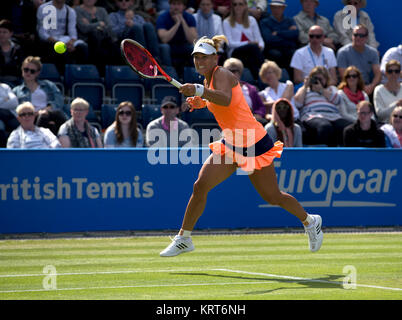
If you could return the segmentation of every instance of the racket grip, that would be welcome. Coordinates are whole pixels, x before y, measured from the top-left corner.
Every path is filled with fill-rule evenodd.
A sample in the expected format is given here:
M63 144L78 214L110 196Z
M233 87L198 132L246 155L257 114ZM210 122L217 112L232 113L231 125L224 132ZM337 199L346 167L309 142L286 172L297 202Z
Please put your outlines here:
M182 87L182 84L176 80L172 78L170 82L170 83L179 89Z

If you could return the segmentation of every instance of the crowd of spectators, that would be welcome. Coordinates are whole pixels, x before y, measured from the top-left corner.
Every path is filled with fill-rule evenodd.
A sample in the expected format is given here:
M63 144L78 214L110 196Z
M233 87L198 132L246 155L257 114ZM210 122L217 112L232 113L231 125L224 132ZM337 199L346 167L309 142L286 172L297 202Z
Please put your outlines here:
M374 24L364 8L370 4L365 0L339 0L339 8L332 20L319 14L319 0L300 0L302 10L292 18L286 14L287 7L293 4L284 0L61 0L11 0L5 2L0 13L0 147L134 147L153 146L151 129L163 130L167 137L174 132L190 128L185 119L182 104L176 97L168 96L159 104L161 117L150 121L143 129L138 121L138 107L129 101L116 105L115 118L111 126L103 127L88 120L91 112L91 105L82 98L72 99L52 81L39 78L43 63L55 65L60 73L64 74L66 64L94 64L104 77L106 65L124 65L119 46L122 39L129 38L136 40L149 50L161 65L172 67L182 82L185 67L194 67L191 55L194 42L202 36L210 37L223 33L228 39L228 44L219 51L221 65L237 75L246 98L255 116L275 138L283 141L287 147L300 147L306 145L330 146L400 147L402 139L401 124L402 91L401 82L402 43L390 49L381 57ZM353 27L345 28L345 13L343 6L353 6L358 22ZM52 49L57 41L65 42L67 49L62 55ZM248 71L252 79L244 79ZM157 146L169 146L169 138L165 144Z

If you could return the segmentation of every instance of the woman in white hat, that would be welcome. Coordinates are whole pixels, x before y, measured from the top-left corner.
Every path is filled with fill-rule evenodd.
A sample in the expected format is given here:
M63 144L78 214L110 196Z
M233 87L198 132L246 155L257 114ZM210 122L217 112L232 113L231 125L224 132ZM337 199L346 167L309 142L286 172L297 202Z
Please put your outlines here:
M376 39L374 31L374 26L367 12L362 10L367 4L366 0L341 0L345 6L354 6L356 10L356 21L353 18L353 12L348 13L344 13L344 9L340 10L335 14L333 23L334 27L340 38L339 39L342 46L344 46L352 42L353 29L356 25L361 24L366 26L369 32L369 36L367 44L374 48L378 48L379 44ZM349 21L352 16L350 28L345 28L345 21ZM353 19L355 22L353 25Z
M214 115L223 132L223 139L210 144L212 153L205 162L201 169L186 210L181 229L170 245L159 254L164 257L168 257L195 250L191 238L191 233L197 221L204 211L208 193L216 186L228 178L239 168L247 172L250 180L254 187L264 200L274 205L278 205L294 215L303 223L309 236L310 251L318 251L321 246L323 235L321 228L322 221L320 215L309 215L294 197L279 190L273 160L281 156L283 143L279 141L273 142L261 124L254 117L245 99L237 77L228 70L218 65L218 57L217 52L221 44L228 39L222 35L218 35L211 39L204 37L197 41L192 54L195 67L198 73L205 77L204 85L186 83L180 88L180 92L187 97L187 103L194 109L208 108ZM221 207L224 211L224 201Z

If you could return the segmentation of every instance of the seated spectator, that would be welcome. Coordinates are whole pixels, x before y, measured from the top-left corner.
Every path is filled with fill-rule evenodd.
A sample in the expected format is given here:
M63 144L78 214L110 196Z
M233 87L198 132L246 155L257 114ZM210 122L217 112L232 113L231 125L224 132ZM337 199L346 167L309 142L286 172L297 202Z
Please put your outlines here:
M354 147L377 148L385 148L385 139L384 132L377 128L377 124L375 120L372 119L374 111L373 105L368 101L360 101L357 105L357 111L358 119L352 124L348 126L344 129L344 147Z
M324 144L330 147L343 146L343 131L345 127L351 123L351 122L343 118L339 111L338 106L341 100L336 87L329 85L329 74L326 68L322 66L319 66L314 68L306 79L303 85L297 92L294 98L296 105L299 109L302 123L305 129L303 140L304 144Z
M16 43L12 41L13 31L12 23L8 20L1 20L0 23L0 82L6 82L12 85L16 85L19 84L21 79L20 74L21 63L22 63L24 57L24 53L20 46Z
M62 110L64 103L64 97L56 85L52 82L48 80L39 80L38 77L41 71L42 65L40 58L29 56L24 61L21 68L23 80L22 84L13 88L13 91L17 97L19 102L29 101L35 106L36 120L36 126L43 127L49 128L56 136L60 126L66 121L66 116Z
M258 93L258 89L256 87L249 83L241 80L241 76L243 72L244 68L243 63L239 59L235 58L229 58L224 62L223 67L227 69L233 73L237 78L240 83L244 96L255 118L263 124L267 124L267 120L265 119L266 113L266 109Z
M76 11L69 6L65 4L65 0L53 0L43 4L38 8L37 15L37 25L38 35L41 42L41 56L46 58L46 62L50 62L56 64L61 74L64 74L64 66L68 63L77 63L84 64L88 62L88 46L83 40L78 39L76 23ZM49 5L53 6L56 10L57 23L53 25L49 26L48 8ZM65 42L67 49L66 53L60 54L56 53L53 47L57 41Z
M229 15L231 6L231 0L213 0L213 6L214 12L215 12L222 17L222 19L226 18Z
M354 6L356 10L357 15L356 20L359 21L358 23L366 26L368 31L368 39L367 44L376 49L378 48L379 44L376 39L374 31L374 26L367 12L362 10L362 9L366 7L367 1L365 0L341 0L345 6L350 5ZM340 42L342 46L352 43L353 39L353 30L354 26L351 24L349 28L345 28L344 24L350 17L347 17L347 14L350 16L350 13L343 13L343 9L335 13L333 24L335 29L339 36Z
M290 73L289 65L292 57L297 47L298 35L298 30L296 24L293 19L285 16L284 12L287 6L285 1L273 0L270 5L271 14L261 19L260 24L261 33L265 43L264 55L267 59L275 61L281 68L289 68L288 72Z
M213 0L201 0L199 3L199 9L193 15L196 21L196 25L198 37L206 36L211 39L213 36L223 34L222 22L222 18L218 15L214 13L213 8Z
M387 146L393 148L402 148L402 104L396 107L392 112L390 118L390 122L389 124L385 124L381 126L381 130L384 131L384 132L386 136Z
M9 85L4 83L0 83L0 148L6 147L7 138L11 132L19 126L19 123L16 117L17 116L16 109L18 105L18 100L14 93Z
M186 141L181 141L180 136L181 132L189 128L188 124L184 121L177 118L179 111L179 106L175 97L171 96L167 96L162 100L161 107L162 116L152 121L147 125L145 139L147 146L160 148L163 147L181 147L188 143Z
M316 10L319 4L319 0L300 0L302 6L302 10L293 18L296 23L299 31L299 41L302 46L308 45L309 41L309 31L312 26L317 25L321 27L324 34L324 38L323 45L329 47L335 51L337 46L339 43L339 36L331 25L330 21L325 17L317 13Z
M279 140L283 142L285 147L302 147L302 131L300 126L294 122L293 107L290 102L290 101L284 98L281 98L275 102L272 109L272 120L264 127L273 141Z
M248 0L247 3L249 11L249 14L255 18L258 21L264 16L267 10L267 0ZM277 1L272 1L275 2L281 2L285 0L275 0Z
M339 72L341 79L346 68L352 65L356 66L362 74L365 84L365 88L364 90L369 96L373 94L374 89L381 80L381 74L379 60L379 55L377 50L366 44L369 32L367 28L363 25L357 25L353 30L352 43L344 46L337 52L337 60Z
M184 66L193 66L193 61L191 55L193 48L194 41L197 39L196 21L192 14L185 11L187 2L187 0L169 0L170 5L169 10L165 11L158 16L156 23L157 34L162 44L169 44L171 63L176 70L180 78L182 78L184 70Z
M27 55L31 55L37 52L35 47L37 38L36 29L36 9L33 2L30 0L9 0L7 1L2 1L0 15L0 20L5 19L11 21L13 29L13 40L20 45L23 50Z
M158 40L155 27L151 22L147 22L144 17L136 13L132 8L134 4L134 0L115 0L118 10L109 14L110 23L111 27L119 42L126 38L135 40L150 51L150 52L155 58L160 59L160 53Z
M364 81L361 74L360 70L354 66L349 66L345 71L341 82L337 89L339 89L338 94L341 98L341 101L338 107L343 118L353 122L357 121L357 104L362 101L369 101L369 97L364 90Z
M381 62L380 69L382 73L383 77L383 79L382 83L384 83L386 80L385 76L386 68L385 68L387 63L391 60L396 60L400 62L402 65L402 44L399 45L399 46L388 49L383 56ZM398 81L402 83L402 77L400 77Z
M95 6L96 0L83 0L83 3L75 8L77 16L77 25L78 37L83 40L88 44L89 54L89 60L98 67L98 71L102 72L106 64L116 64L121 62L115 58L119 57L120 51L119 45L116 37L113 33L108 14L104 8L97 6Z
M34 149L57 148L61 147L60 143L57 138L50 130L46 128L38 127L34 124L35 118L35 109L31 102L24 102L18 106L16 110L17 114L17 118L20 124L10 135L7 142L7 148L21 148Z
M246 1L247 0L232 0L232 4L229 16L223 20L223 31L228 40L228 57L234 57L241 60L246 68L250 69L254 79L258 79L258 72L263 60L264 41L261 35L257 21L254 17L249 15L248 7Z
M70 111L72 117L61 126L58 133L59 140L63 148L102 148L102 140L99 131L86 120L89 110L89 103L85 100L81 98L75 98L71 103Z
M124 101L119 104L116 111L115 121L106 129L104 136L104 148L120 148L139 147L143 147L144 142L143 137L141 130L137 126L136 111L132 103L128 101Z
M135 0L133 4L132 8L136 14L138 14L142 16L145 20L146 21L151 23L155 26L157 15L157 13L155 5L153 0Z
M324 31L320 26L314 25L309 30L309 44L297 50L293 55L290 66L294 69L293 79L296 84L303 83L305 78L306 78L314 67L323 66L328 70L330 77L330 85L337 85L337 77L336 72L337 62L334 51L330 47L323 46L324 36Z
M295 119L299 119L299 110L295 107L293 98L294 94L294 87L293 83L289 80L285 83L279 81L282 75L282 69L273 61L266 61L262 65L260 69L259 76L262 82L268 86L265 89L259 92L263 102L266 109L266 119L271 121L272 108L274 103L280 98L284 98L290 101L293 108L293 114Z
M402 87L399 81L401 74L401 65L399 61L395 60L390 60L386 65L386 76L387 80L385 84L382 84L376 87L374 91L374 104L377 115L379 122L385 123L388 121L389 117L393 110L396 106L402 104Z

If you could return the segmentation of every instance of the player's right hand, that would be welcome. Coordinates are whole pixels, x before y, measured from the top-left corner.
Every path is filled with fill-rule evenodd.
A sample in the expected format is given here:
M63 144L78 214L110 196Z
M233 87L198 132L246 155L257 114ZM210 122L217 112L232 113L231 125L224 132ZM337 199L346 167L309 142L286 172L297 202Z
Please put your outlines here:
M205 107L206 107L206 100L201 98L202 97L196 96L192 96L194 97L188 97L186 100L186 101L190 106L190 112L191 112L195 109L201 109Z

